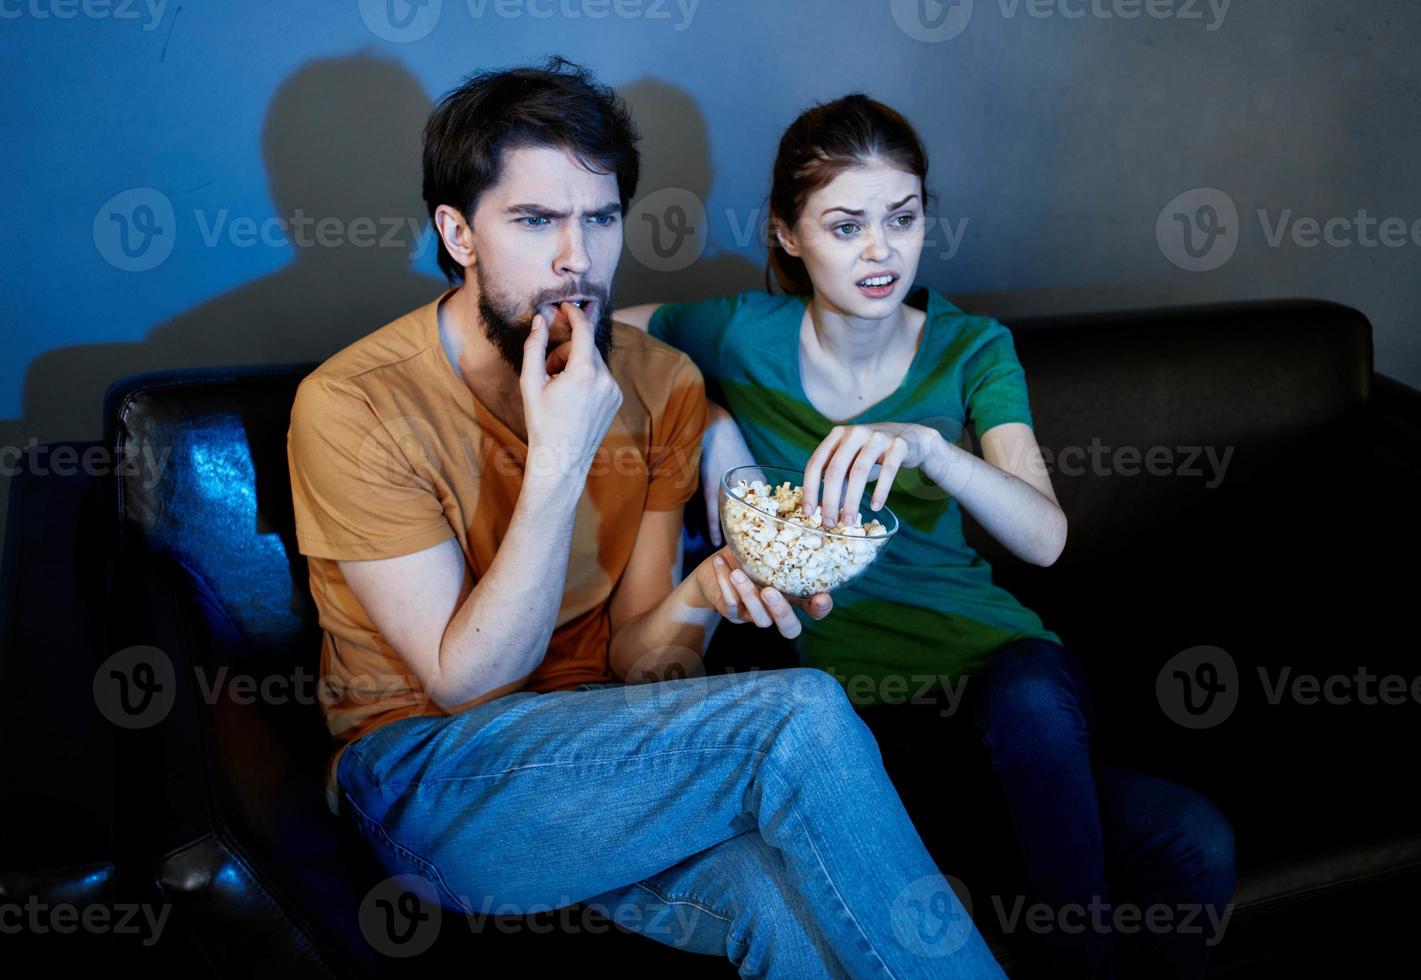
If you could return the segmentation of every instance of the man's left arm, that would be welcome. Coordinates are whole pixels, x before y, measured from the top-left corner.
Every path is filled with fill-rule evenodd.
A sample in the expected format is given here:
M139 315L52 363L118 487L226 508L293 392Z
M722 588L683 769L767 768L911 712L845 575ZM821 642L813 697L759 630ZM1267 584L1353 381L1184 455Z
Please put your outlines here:
M684 508L644 512L628 564L610 599L609 610L611 629L609 660L614 676L629 683L641 683L699 674L699 665L721 613L706 600L694 574L677 584L675 580Z

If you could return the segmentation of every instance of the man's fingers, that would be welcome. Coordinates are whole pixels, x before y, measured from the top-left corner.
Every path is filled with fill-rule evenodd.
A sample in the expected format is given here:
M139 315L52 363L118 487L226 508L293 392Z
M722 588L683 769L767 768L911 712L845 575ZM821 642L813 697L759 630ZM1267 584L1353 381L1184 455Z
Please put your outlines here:
M794 613L792 607L783 595L773 588L767 587L762 589L760 594L781 635L789 639L797 637L801 631L802 627Z
M546 367L548 330L546 321L541 313L534 317L529 334L524 346L522 369L520 376L520 382L526 385L540 386L547 381Z
M569 359L571 346L569 342L564 342L547 354L546 371L549 376L553 376L561 372L566 366Z
M805 610L814 620L821 620L831 612L833 604L831 596L826 593L818 593L808 598L792 597L786 597L787 601L793 605Z
M571 302L563 302L559 307L568 318L571 328L571 348L568 361L579 360L590 362L595 352L595 330L581 309Z
M716 555L713 561L713 567L725 606L722 614L732 622L739 623L739 601L735 589L730 580L731 570L722 557Z
M749 613L756 626L763 628L770 626L772 621L759 596L755 585L742 570L737 570L731 573L731 579L741 599L742 604Z

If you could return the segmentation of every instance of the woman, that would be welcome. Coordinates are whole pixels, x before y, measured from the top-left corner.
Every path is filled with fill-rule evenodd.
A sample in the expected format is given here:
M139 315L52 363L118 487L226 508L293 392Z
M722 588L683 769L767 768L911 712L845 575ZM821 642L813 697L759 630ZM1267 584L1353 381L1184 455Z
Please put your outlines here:
M1045 930L1046 944L1060 976L1110 976L1200 976L1215 936L1206 913L1223 913L1234 888L1232 831L1206 798L1172 782L1105 764L1091 755L1092 706L1081 665L1040 618L991 581L990 568L962 538L963 509L1018 558L1046 567L1064 548L1067 527L1033 432L1024 375L1008 329L992 318L966 315L935 290L913 287L926 231L926 155L916 132L898 112L858 94L809 109L788 128L781 141L772 179L769 270L785 295L754 291L702 303L630 307L617 315L691 355L718 405L706 437L702 479L712 508L718 476L731 466L753 461L803 469L806 511L821 506L826 520L864 518L862 495L871 482L870 511L889 505L902 521L897 537L874 567L834 596L834 616L805 620L796 642L802 663L836 675L878 738L890 770L926 841L949 852L938 864L948 869L967 841L943 842L965 808L939 803L944 759L961 773L958 740L970 733L979 765L990 768L1013 829L1033 900L1050 906L1062 927ZM1133 935L1128 969L1108 912L1119 899L1139 908L1169 905L1176 928ZM967 423L976 427L982 458L965 448ZM761 609L741 612L764 626ZM930 681L933 700L917 697Z

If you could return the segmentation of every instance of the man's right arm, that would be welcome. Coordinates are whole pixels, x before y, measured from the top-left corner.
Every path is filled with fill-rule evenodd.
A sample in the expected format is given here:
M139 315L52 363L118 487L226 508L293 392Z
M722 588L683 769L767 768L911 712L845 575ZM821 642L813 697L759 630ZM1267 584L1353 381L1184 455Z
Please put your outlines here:
M340 569L377 630L409 666L433 701L446 711L487 695L509 693L543 661L561 604L576 514L592 461L624 396L597 349L593 326L574 304L562 303L558 316L568 321L572 338L550 355L547 346L550 329L543 314L536 315L525 345L520 385L528 431L528 458L520 491L507 532L485 574L466 594L466 567L458 545L449 540L410 555L364 561L340 561ZM548 374L549 365L556 365L556 377Z
M402 557L338 562L342 575L379 633L416 675L426 693L441 709L450 710L490 693L515 691L545 656L561 602L580 487L541 487L535 480L525 481L505 538L484 576L469 589L466 562L455 538Z

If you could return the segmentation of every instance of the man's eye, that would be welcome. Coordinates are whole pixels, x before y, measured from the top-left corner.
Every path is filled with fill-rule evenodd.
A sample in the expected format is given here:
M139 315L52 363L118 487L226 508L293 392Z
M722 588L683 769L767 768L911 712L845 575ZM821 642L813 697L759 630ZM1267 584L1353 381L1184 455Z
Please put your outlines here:
M551 222L546 216L522 216L519 220L525 222L527 227L540 227Z
M589 217L589 221L599 226L610 226L616 222L616 215L595 215Z

